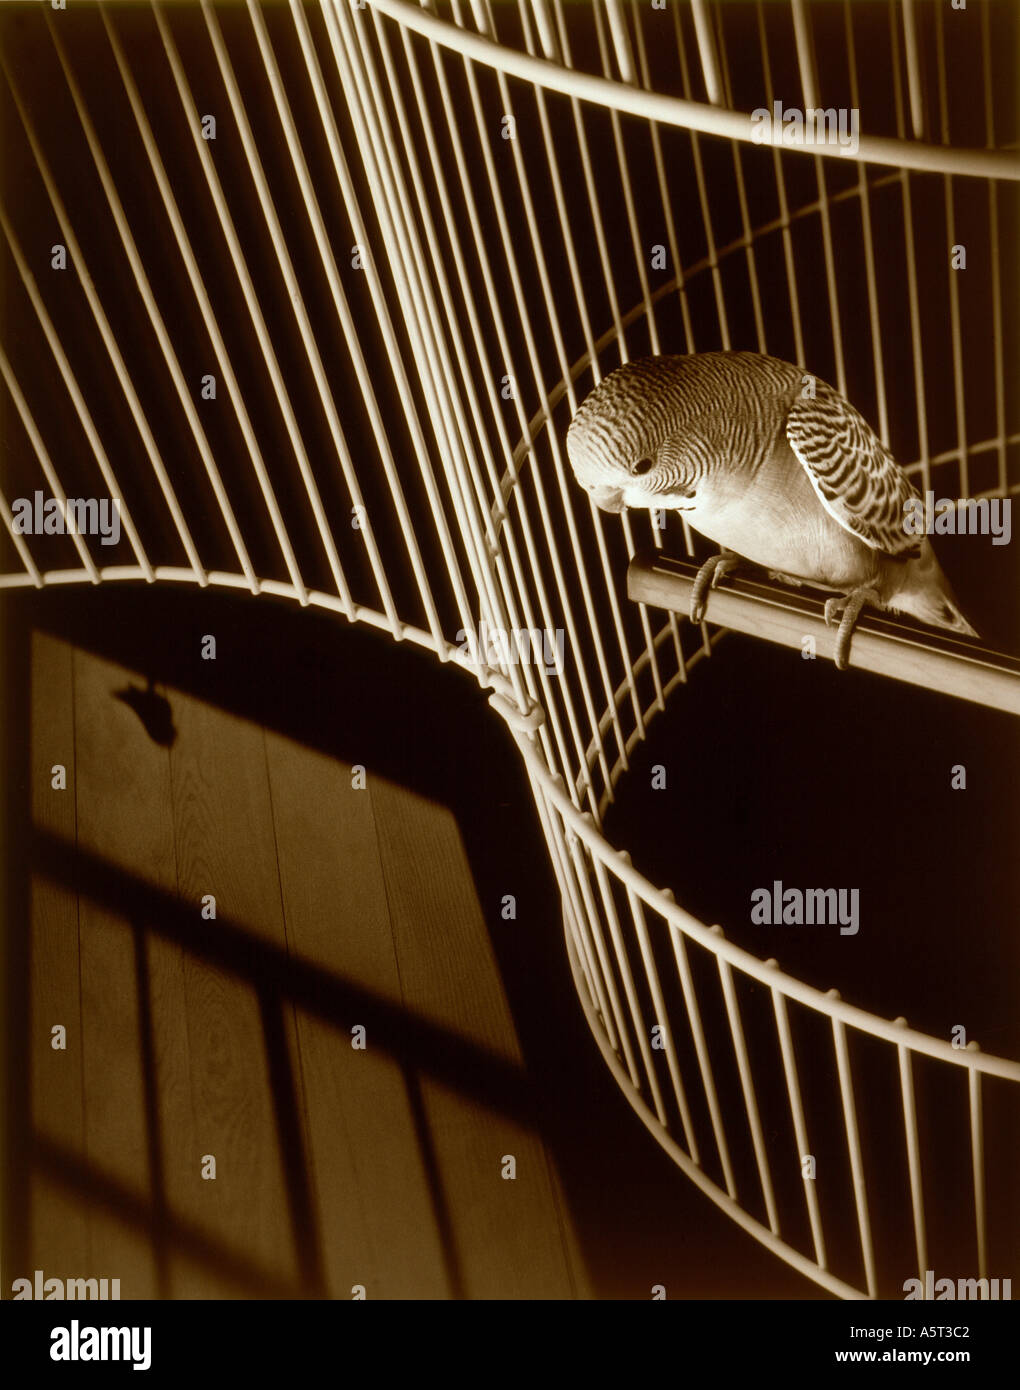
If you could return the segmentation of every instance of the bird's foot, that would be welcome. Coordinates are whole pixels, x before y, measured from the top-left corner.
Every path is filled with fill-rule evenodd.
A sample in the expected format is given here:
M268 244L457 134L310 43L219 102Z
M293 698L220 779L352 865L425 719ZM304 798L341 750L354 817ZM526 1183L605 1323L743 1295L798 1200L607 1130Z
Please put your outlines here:
M739 564L739 558L731 552L725 551L709 558L700 568L695 578L691 592L689 613L692 623L699 624L704 620L707 591L711 588L715 588L719 580Z
M824 615L826 624L832 626L839 622L834 660L837 669L844 670L848 668L852 636L862 608L868 603L880 608L884 606L876 591L865 586L854 590L847 596L830 598L825 602Z

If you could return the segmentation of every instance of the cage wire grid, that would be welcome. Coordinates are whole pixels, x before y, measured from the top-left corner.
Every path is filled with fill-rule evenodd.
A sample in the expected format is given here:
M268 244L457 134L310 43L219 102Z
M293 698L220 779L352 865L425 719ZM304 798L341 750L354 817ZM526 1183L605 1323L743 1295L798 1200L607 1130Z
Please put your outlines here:
M601 824L649 724L726 634L627 598L626 569L647 550L692 555L692 537L674 518L665 529L602 515L572 481L562 441L573 410L610 367L648 353L752 347L816 371L857 404L921 489L955 497L1007 497L1019 490L1015 328L1016 118L1008 7L982 4L970 21L971 85L958 81L956 15L945 6L905 3L567 4L554 0L201 4L104 5L6 25L3 47L5 143L19 198L0 207L9 291L30 327L0 350L9 438L0 585L7 589L134 581L223 587L298 601L425 648L478 681L520 748L561 896L567 950L585 1017L620 1090L678 1167L742 1228L828 1292L874 1298L890 1288L871 1220L875 1181L896 1190L920 1277L930 1265L930 1206L921 1135L966 1155L974 1264L989 1277L989 1232L1001 1202L986 1165L987 1094L1015 1107L1020 1064L877 1016L809 985L736 945L644 877ZM27 538L14 527L10 500L44 484L65 510L68 497L119 497L122 539L108 556L84 533ZM860 145L852 154L753 142L750 111L782 102L862 110ZM880 1136L861 1127L860 1048L875 1046L898 1094L898 1117ZM563 632L562 670L471 640L480 632ZM801 1159L833 1124L843 1153L823 1179L800 1178ZM830 1095L821 1103L802 1081L806 1039L828 1055ZM781 1076L786 1112L776 1124L764 1113L756 1071ZM966 296L945 249L965 241L970 258ZM66 280L50 258L65 247Z

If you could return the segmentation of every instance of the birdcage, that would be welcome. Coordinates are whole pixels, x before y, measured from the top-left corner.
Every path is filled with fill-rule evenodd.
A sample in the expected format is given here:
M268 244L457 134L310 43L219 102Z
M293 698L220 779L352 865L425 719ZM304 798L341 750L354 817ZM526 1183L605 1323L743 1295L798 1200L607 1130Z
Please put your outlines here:
M338 3L101 10L88 17L102 55L89 88L61 17L50 15L46 95L25 68L5 62L11 104L8 145L17 144L81 296L73 338L43 263L9 207L1 217L18 293L30 300L49 370L46 405L11 344L0 364L35 469L72 519L64 537L25 535L6 496L5 588L132 581L219 586L295 600L422 647L476 680L519 747L561 895L566 948L590 1031L624 1097L682 1173L748 1233L827 1291L845 1297L901 1295L902 1278L932 1267L930 1151L949 1147L961 1158L973 1267L982 1280L998 1272L992 1242L1009 1175L988 1165L986 1126L1014 1107L1020 1062L912 1029L803 982L686 911L683 856L668 886L651 882L604 824L653 721L675 719L729 630L832 652L818 601L771 584L727 584L711 594L704 623L687 621L694 543L677 518L600 514L570 476L563 440L573 409L612 366L648 353L747 348L800 363L856 402L925 493L1003 500L1018 489L1014 316L1017 157L1010 6L651 0ZM852 664L1019 713L1017 666L1006 658L880 621L861 624ZM102 193L86 227L55 171L54 148L70 140ZM903 1216L915 1268L885 1262L871 1216L877 1191ZM212 432L180 343L197 338L230 420ZM120 541L101 551L72 499L119 498ZM111 451L96 420L98 392L116 397L131 436ZM864 1077L884 1076L896 1098L880 1123L864 1124ZM125 314L152 327L152 355L132 356ZM74 457L46 444L58 417L79 433ZM153 381L174 424L164 437L151 422ZM245 177L220 156L227 122ZM138 76L142 44L161 70ZM267 410L278 422L272 446L261 433ZM823 1133L832 1161L813 1172ZM109 74L100 110L93 84Z

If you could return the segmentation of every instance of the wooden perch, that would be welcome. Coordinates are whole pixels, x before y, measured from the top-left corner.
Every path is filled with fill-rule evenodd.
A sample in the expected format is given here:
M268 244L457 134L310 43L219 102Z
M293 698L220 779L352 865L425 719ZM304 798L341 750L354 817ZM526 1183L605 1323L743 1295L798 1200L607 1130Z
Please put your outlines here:
M927 631L866 608L853 636L849 665L1015 714L1020 714L1020 660L982 647L978 641L958 639L935 630ZM805 638L813 638L818 656L832 660L837 630L824 622L824 601L804 592L729 575L707 596L706 621L803 651ZM692 586L699 569L696 564L655 554L635 556L628 569L628 595L632 600L688 616Z

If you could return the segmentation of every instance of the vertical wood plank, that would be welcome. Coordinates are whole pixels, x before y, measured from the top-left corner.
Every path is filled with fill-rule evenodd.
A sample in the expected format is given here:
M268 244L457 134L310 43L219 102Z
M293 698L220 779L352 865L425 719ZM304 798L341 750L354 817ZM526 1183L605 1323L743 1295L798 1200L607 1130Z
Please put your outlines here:
M29 1059L32 1133L40 1148L52 1146L72 1164L84 1163L82 1037L80 1003L78 902L73 887L58 881L37 864L32 873L30 939ZM65 642L38 631L31 638L30 801L33 828L65 845L72 854L76 842L73 676L72 650ZM53 1180L40 1155L32 1166L29 1185L29 1244L32 1268L17 1272L17 1277L31 1277L36 1267L48 1275L91 1274L85 1201L82 1195ZM53 790L51 767L59 763L67 769L67 790ZM66 1051L51 1047L51 1028L58 1023L66 1029Z
M184 1033L179 952L155 936L138 885L172 896L175 890L174 845L169 764L166 748L152 738L135 709L121 697L128 691L144 692L144 684L127 669L78 649L74 656L80 902L81 974L86 1137L90 1175L106 1196L91 1203L90 1226L94 1274L120 1278L123 1298L167 1297L171 1293L165 1177L167 1141L186 1124L187 1037Z
M185 954L186 1013L192 1074L195 1143L189 1152L175 1151L171 1188L176 1205L213 1249L221 1249L245 1282L247 1295L285 1290L313 1293L322 1288L316 1217L310 1197L300 1073L297 1063L291 1005L259 944L284 961L286 947L262 729L183 694L174 694L174 709L178 735L170 754L181 910L188 938L197 944ZM202 919L202 898L210 893L216 900L216 920ZM201 1178L203 1155L216 1157L216 1179ZM207 934L214 954L204 958L200 939Z
M542 1141L524 1121L501 1112L498 1094L489 1108L462 1094L455 1083L419 1076L423 1124L431 1144L450 1245L457 1259L460 1296L468 1298L570 1298L573 1293L558 1211ZM451 1033L520 1068L522 1058L456 822L450 811L388 782L374 780L372 794L405 1005ZM505 1155L516 1159L516 1179L501 1177Z
M369 792L351 789L351 767L275 734L267 734L267 751L290 951L342 987L323 991L321 1009L298 1007L297 1018L316 1184L330 1294L348 1298L355 1283L364 1285L369 1298L448 1298L450 1287L403 1070L403 1047L397 1020L402 998ZM366 1049L353 1049L351 1028L366 1026Z

